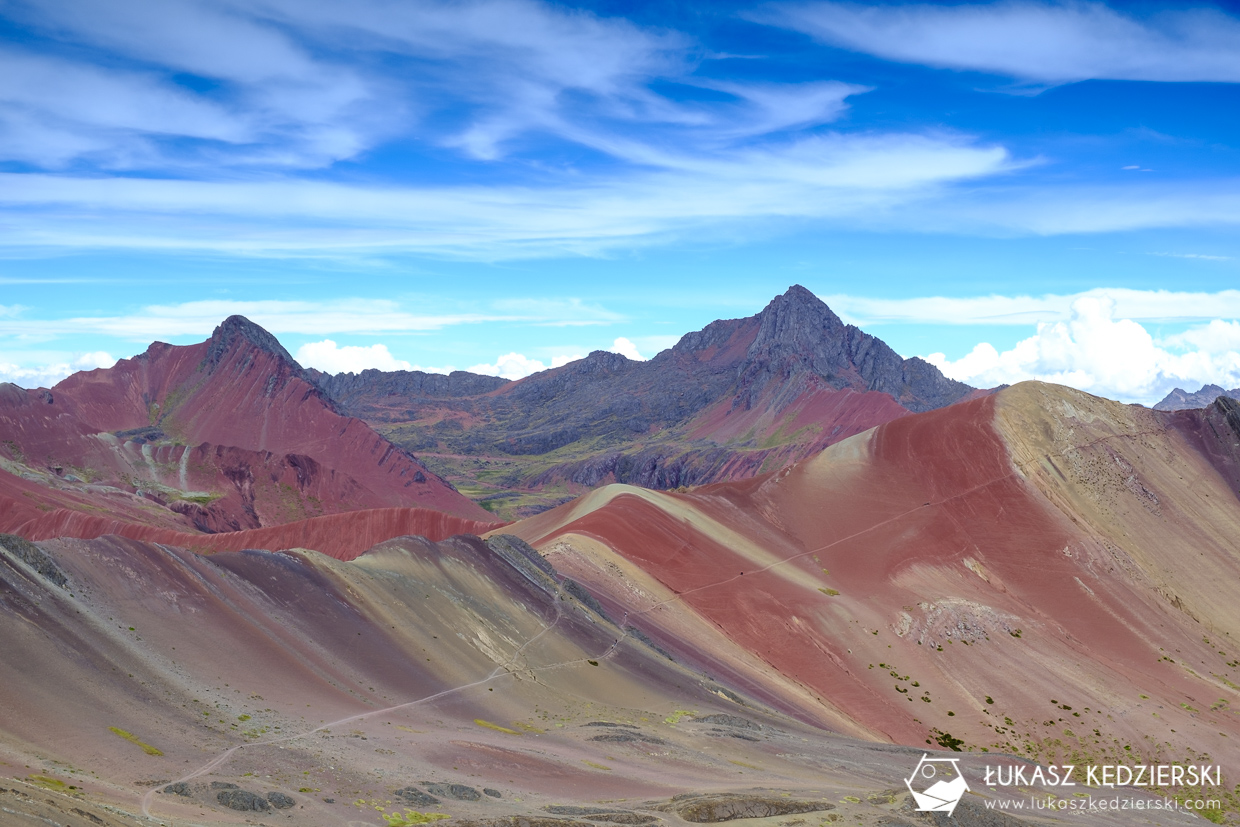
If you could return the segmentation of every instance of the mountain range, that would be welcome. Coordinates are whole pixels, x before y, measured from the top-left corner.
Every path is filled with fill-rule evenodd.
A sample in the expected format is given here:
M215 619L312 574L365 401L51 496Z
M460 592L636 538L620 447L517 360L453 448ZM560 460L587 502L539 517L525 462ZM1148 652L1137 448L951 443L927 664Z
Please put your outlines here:
M785 466L838 441L899 416L941 407L976 393L973 388L947 378L920 358L904 359L883 342L844 322L804 287L794 286L753 317L714 322L643 363L603 350L565 366L512 382L460 372L442 376L413 371L328 375L311 371L312 378L345 412L365 420L397 444L413 452L497 515L509 518L526 516L610 481L666 489L748 477Z
M1064 792L1035 783L1011 790L985 783L987 767L1044 764L1210 764L1224 767L1221 785L1128 790L1150 824L1197 824L1190 812L1153 809L1166 796L1214 798L1224 820L1239 814L1240 709L1240 403L1222 394L1200 409L1150 410L1035 381L986 392L955 383L842 322L807 291L794 287L754 317L712 323L646 363L604 353L514 382L466 374L370 373L329 377L301 368L269 333L235 316L204 342L183 348L157 343L141 356L34 391L0 387L0 531L0 751L0 805L18 824L283 823L404 827L444 816L465 827L576 827L758 821L765 825L947 823L917 812L902 783L926 753L947 752L970 784L952 823L1008 827L1053 823L1054 814L997 812L989 807ZM505 524L461 492L489 503L512 491L532 514ZM1096 824L1131 825L1128 813L1090 812Z
M1220 397L1227 397L1233 399L1240 399L1240 388L1226 390L1217 385L1207 384L1197 391L1190 393L1178 387L1174 389L1163 399L1154 405L1154 409L1170 411L1198 408L1205 408Z
M879 340L845 324L806 289L795 286L754 317L712 323L645 363L605 352L515 382L461 372L445 375L408 372L327 375L302 368L271 334L241 316L227 318L204 343L184 347L159 343L111 368L78 373L51 389L0 388L0 503L5 505L0 528L34 538L120 533L154 539L153 531L242 537L241 532L370 508L418 508L426 515L400 518L442 540L430 513L476 521L461 530L539 512L609 481L666 489L743 478L786 466L828 445L909 412L932 409L976 393L919 359L903 359ZM192 541L203 548L231 548L214 539Z

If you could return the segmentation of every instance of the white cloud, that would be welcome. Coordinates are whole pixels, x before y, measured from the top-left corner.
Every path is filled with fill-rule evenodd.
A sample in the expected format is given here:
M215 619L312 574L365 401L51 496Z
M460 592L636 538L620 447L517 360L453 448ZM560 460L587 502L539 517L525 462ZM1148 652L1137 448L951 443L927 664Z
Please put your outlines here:
M505 142L532 130L562 134L585 121L660 122L684 118L678 106L648 90L648 81L661 76L680 76L688 70L688 40L676 33L643 29L627 21L525 0L474 0L470 2L423 2L401 5L378 2L337 3L272 0L258 5L256 11L323 43L347 43L374 53L388 53L417 59L417 85L425 98L449 93L474 106L461 129L441 135L441 141L477 158L492 159L503 156Z
M1075 302L1087 298L1109 300L1117 317L1143 321L1178 322L1203 322L1221 317L1240 318L1240 290L1229 289L1211 293L1161 290L1140 290L1124 288L1097 288L1076 294L1044 294L1040 296L916 297L898 299L861 297L837 294L820 297L845 321L862 326L888 322L950 324L1025 325L1048 321L1066 321L1073 317Z
M1038 323L1036 334L1017 343L1011 350L1000 352L989 343L979 343L968 355L951 362L941 352L924 357L950 377L982 388L1033 379L1064 384L1109 398L1153 404L1178 385L1192 391L1209 382L1229 387L1240 386L1240 324L1216 321L1159 343L1139 322L1117 317L1115 300L1102 296L1084 296L1073 300L1068 321Z
M131 72L125 73L7 48L0 50L0 103L27 112L35 111L54 121L71 121L95 127L198 137L237 142L248 139L248 130L218 105L163 82L156 74Z
M0 95L0 153L52 168L83 157L113 168L157 160L212 170L237 166L317 167L355 156L397 137L428 147L451 147L474 159L500 160L517 140L536 133L608 150L634 142L634 132L690 132L701 147L722 145L733 139L830 122L843 112L845 98L866 89L830 81L804 84L720 83L694 77L700 47L682 34L535 0L427 0L406 4L361 0L344 5L323 0L165 0L155 5L137 0L66 0L53 4L18 0L4 5L4 13L52 41L42 51L74 56L42 59L64 68L48 85L13 83L16 89L52 90L48 100L25 90L22 104L49 116L31 119ZM690 102L654 91L652 84L663 79L722 91L710 101ZM215 138L223 145L186 147L161 139L168 134ZM69 125L51 116L78 108L96 114ZM193 129L168 128L191 113ZM656 145L666 141L642 139L635 142ZM119 118L126 132L112 129Z
M385 344L378 343L368 346L338 346L336 342L330 339L302 345L295 354L296 359L303 367L312 367L330 374L347 373L359 373L367 369L375 369L385 371L408 370L427 370L420 367L415 367L409 362L394 358Z
M579 354L554 356L549 366L539 360L530 358L520 353L510 352L499 357L495 364L478 364L464 369L471 373L498 376L512 380L520 379L535 373L559 367L582 358Z
M645 361L645 359L638 350L637 346L630 340L624 337L619 337L614 340L612 347L607 350L622 355L629 359L637 361Z
M577 175L549 176L541 186L387 186L291 180L206 181L0 173L0 249L82 249L195 250L235 255L348 257L418 252L489 260L565 254L597 255L615 247L672 240L713 227L745 233L761 232L762 220L812 219L845 227L1002 235L1048 235L1125 231L1164 227L1233 227L1240 223L1240 180L1214 180L1084 188L962 187L966 182L996 177L1021 166L1001 147L980 144L965 135L817 135L773 145L692 155L650 151L641 171L588 180Z
M416 251L490 258L589 253L722 223L789 217L851 217L889 210L954 184L1016 169L1005 149L959 134L808 134L838 118L866 87L833 81L787 83L720 81L698 73L700 46L679 33L534 0L434 0L405 4L360 0L346 6L322 0L166 0L153 7L138 0L69 0L54 4L14 0L2 12L42 35L39 54L0 51L0 102L0 160L20 160L49 169L74 168L74 175L17 174L0 178L0 247L171 250L253 255L338 257ZM382 145L440 156L448 146L491 170L510 153L521 155L507 185L384 186L297 179L297 170L357 157ZM658 84L667 81L709 94L665 95ZM575 149L563 154L565 142L591 148L609 159ZM125 169L140 169L142 177L116 178Z
M1232 260L1232 256L1225 256L1208 254L1190 253L1156 252L1149 254L1155 256L1202 260L1209 261L1228 261Z
M401 4L372 0L343 4L319 0L167 0L153 5L139 0L11 0L1 15L31 30L36 49L0 48L0 158L73 173L0 175L0 248L48 250L113 249L336 258L416 252L486 259L583 254L701 234L704 228L761 234L774 221L809 218L848 227L1003 234L1055 234L1240 223L1240 198L1235 180L1086 188L961 187L965 183L996 179L1030 164L971 135L823 131L869 88L829 80L792 84L719 81L703 70L701 45L678 33L536 0L433 0ZM1093 3L1053 5L1011 2L982 6L861 6L832 3L777 6L778 20L855 47L896 50L905 59L1005 66L1036 78L1225 76L1237 64L1233 19L1215 12L1174 12L1144 22ZM299 179L296 171L356 158L385 145L413 155L457 151L486 174L457 180L508 180L507 185L390 185ZM663 94L668 83L708 94ZM111 178L117 170L136 170L146 177ZM517 162L492 174L510 154Z
M539 188L506 186L421 188L353 185L311 181L214 182L139 178L100 178L0 173L1 247L188 250L264 255L339 255L421 251L489 258L597 251L712 224L752 222L762 218L837 218L852 222L860 214L886 214L900 205L920 203L956 183L1003 172L1013 166L1005 151L958 135L822 135L773 146L700 157L664 154L649 160L662 168L584 183L573 174Z
M1240 322L1215 319L1205 325L1191 329L1183 333L1166 337L1165 343L1174 347L1185 349L1194 348L1208 354L1224 354L1231 351L1240 351Z
M98 368L109 368L118 361L108 353L100 351L76 354L66 361L32 365L22 365L9 362L0 355L0 382L9 382L26 388L51 387L73 373L84 370L92 370Z
M229 315L243 315L274 334L351 334L404 333L437 330L449 326L496 321L521 322L542 325L565 323L579 324L593 314L600 323L620 318L603 308L572 301L556 302L514 308L506 312L476 312L432 315L407 312L396 301L344 298L339 300L311 301L276 301L201 300L171 305L152 305L125 316L78 317L65 319L35 319L13 314L6 318L0 312L0 335L102 334L142 341L158 338L206 337ZM562 320L557 313L564 313L570 317Z
M828 43L895 61L961 70L975 70L1039 82L1056 83L1095 79L1240 82L1240 23L1233 17L1208 9L1167 10L1144 21L1095 2L1014 2L937 5L864 5L836 2L787 3L754 15L756 19L799 30Z
M466 368L466 372L497 376L512 380L519 379L537 372L547 370L548 366L541 361L529 358L522 354L515 352L511 352L500 356L495 364L478 364Z
M186 0L170 0L153 5L134 0L67 0L58 4L11 3L6 12L69 47L63 51L75 58L25 58L11 84L19 89L31 80L32 100L0 97L0 118L8 114L9 140L0 144L0 155L31 146L39 133L54 138L54 153L26 160L49 167L83 157L108 168L190 163L207 168L229 165L318 166L351 156L369 147L382 131L366 113L383 107L395 118L403 107L389 98L381 101L382 82L363 79L351 68L311 54L280 28L244 12ZM187 147L163 140L171 134L224 142ZM15 105L35 110L38 119L14 120ZM193 78L181 84L177 76Z
M509 298L492 301L490 306L496 311L527 319L537 319L540 326L568 327L601 325L624 320L624 316L595 304L589 304L577 298L560 299L550 298Z
M1235 179L1188 179L1124 185L991 187L978 189L946 203L936 204L934 209L910 213L892 223L905 223L929 231L969 231L985 233L1051 235L1114 232L1173 227L1229 227L1240 223L1240 197Z

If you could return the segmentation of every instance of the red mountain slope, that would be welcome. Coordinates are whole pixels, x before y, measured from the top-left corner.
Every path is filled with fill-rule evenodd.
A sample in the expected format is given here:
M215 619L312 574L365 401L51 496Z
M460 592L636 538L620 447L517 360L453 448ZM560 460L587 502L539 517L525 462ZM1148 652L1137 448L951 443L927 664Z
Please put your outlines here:
M0 391L0 467L7 473L0 475L0 528L11 530L51 511L64 510L185 531L220 532L280 524L316 516L368 508L419 507L486 522L490 515L360 420L340 415L272 336L239 316L226 320L205 343L182 347L156 343L144 353L108 369L75 374L49 391L22 391L9 385ZM63 526L89 523L63 517Z
M199 553L260 549L283 550L299 548L312 549L331 557L346 561L354 559L373 546L393 538L416 535L437 541L464 534L478 534L501 527L501 522L471 520L427 509L411 508L387 508L346 512L257 529L200 535L69 510L59 510L17 525L11 533L34 541L65 537L90 538L112 535L187 548Z
M1207 423L1115 403L1056 386L1026 383L988 397L894 420L777 474L670 495L616 485L504 529L536 544L558 569L587 584L613 613L639 626L675 654L702 664L730 663L774 703L796 714L811 696L826 720L843 719L855 731L900 743L984 748L1076 763L1238 759L1240 727L1229 707L1240 702L1240 618L1233 585L1240 580L1240 505L1232 479L1240 428L1204 447L1202 432L1217 435L1231 420Z

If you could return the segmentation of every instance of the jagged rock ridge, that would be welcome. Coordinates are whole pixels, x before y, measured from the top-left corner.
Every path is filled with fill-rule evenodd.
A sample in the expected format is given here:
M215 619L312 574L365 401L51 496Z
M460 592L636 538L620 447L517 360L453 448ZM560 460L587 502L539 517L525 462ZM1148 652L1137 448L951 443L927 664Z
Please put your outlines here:
M1173 411L1179 410L1205 408L1220 397L1227 397L1233 399L1240 399L1240 388L1226 390L1219 385L1207 384L1197 391L1190 393L1178 387L1174 389L1162 400L1153 406L1155 410Z

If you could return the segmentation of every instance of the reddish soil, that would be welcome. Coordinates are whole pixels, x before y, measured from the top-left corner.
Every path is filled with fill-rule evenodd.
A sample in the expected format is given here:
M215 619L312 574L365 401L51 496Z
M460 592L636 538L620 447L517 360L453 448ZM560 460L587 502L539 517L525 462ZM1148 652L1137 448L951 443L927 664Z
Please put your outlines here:
M1217 640L1240 639L1240 619L1210 584L1240 578L1227 538L1236 536L1240 507L1226 480L1192 442L1123 406L1050 386L1021 387L933 411L900 417L783 471L738 483L719 483L679 495L604 491L505 529L566 560L576 537L592 538L649 574L676 596L671 599L865 729L893 741L917 745L947 732L973 746L1050 756L1071 748L1116 758L1144 748L1149 755L1237 754L1224 733L1240 734L1232 716L1205 708L1239 679L1235 647ZM589 587L638 625L649 609L607 575L580 568ZM710 664L712 642L659 639L699 663ZM1194 578L1176 548L1176 534L1192 537ZM1087 474L1095 462L1104 469L1135 469L1116 483ZM1038 476L1051 467L1078 468L1076 476ZM1055 432L1052 442L1033 448L1032 436ZM1099 461L1084 458L1100 446L1111 452ZM1158 520L1135 530L1139 513ZM1174 479L1197 479L1193 492ZM806 715L784 700L784 711Z
M0 526L0 531L38 540L66 537L89 539L110 535L189 548L201 553L258 549L278 550L299 548L312 549L340 560L352 560L373 546L396 537L415 535L437 541L464 534L476 535L499 528L503 523L471 520L427 509L409 508L388 508L347 512L258 529L212 534L193 534L78 512L59 510L13 526Z
M0 499L6 506L0 520L6 530L20 530L23 525L58 525L76 536L85 536L96 527L130 522L188 532L229 532L299 521L310 517L373 508L424 508L471 520L493 522L492 516L361 421L340 414L269 335L235 316L221 325L209 341L181 348L156 342L142 355L103 369L73 375L49 391L0 386Z

